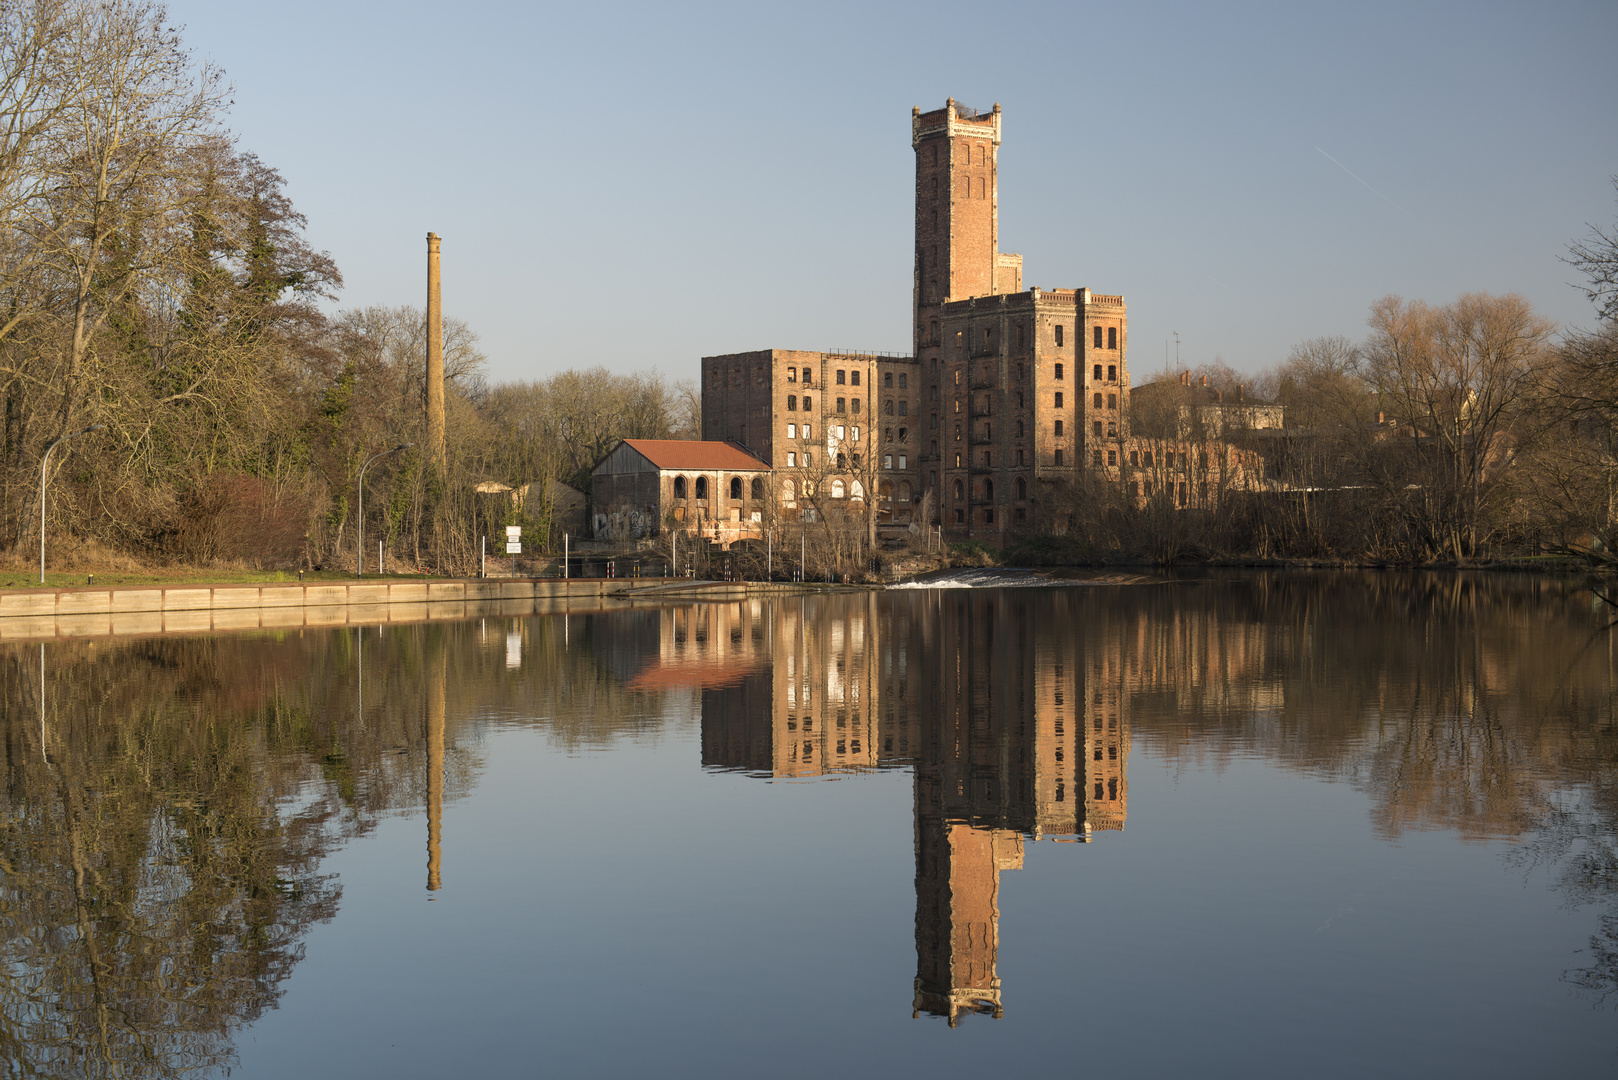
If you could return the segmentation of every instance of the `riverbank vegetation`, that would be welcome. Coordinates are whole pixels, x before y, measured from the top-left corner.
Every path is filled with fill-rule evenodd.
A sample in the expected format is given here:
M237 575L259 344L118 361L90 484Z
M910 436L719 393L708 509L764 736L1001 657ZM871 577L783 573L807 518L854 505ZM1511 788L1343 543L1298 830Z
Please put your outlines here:
M425 317L408 306L324 313L343 283L334 259L313 245L276 169L247 150L224 124L229 89L220 70L194 60L159 6L135 0L4 0L0 25L0 538L18 566L32 559L40 532L41 465L50 447L46 516L52 566L99 569L174 563L292 568L346 565L354 556L358 473L373 453L420 439ZM580 484L598 453L620 436L694 437L690 394L655 373L622 377L597 369L516 385L489 386L474 330L447 318L445 348L449 445L444 472L433 475L413 448L378 460L366 475L366 547L378 537L393 560L424 569L467 573L475 566L478 534L517 522L545 547L549 491L523 501L479 496L478 484L518 486L544 476Z

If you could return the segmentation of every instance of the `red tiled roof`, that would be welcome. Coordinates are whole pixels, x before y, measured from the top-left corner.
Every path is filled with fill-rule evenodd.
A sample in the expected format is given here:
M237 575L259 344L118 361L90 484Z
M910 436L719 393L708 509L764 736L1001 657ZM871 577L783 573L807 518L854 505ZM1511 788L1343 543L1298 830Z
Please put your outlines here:
M769 466L749 454L735 443L716 441L625 439L625 443L640 453L660 469L756 471L769 471Z

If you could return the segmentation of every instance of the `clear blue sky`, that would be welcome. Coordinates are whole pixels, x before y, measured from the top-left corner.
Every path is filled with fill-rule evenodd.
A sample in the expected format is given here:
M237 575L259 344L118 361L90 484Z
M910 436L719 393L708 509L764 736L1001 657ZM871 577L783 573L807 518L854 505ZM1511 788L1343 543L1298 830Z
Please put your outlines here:
M1618 221L1618 3L1103 4L357 4L288 0L273 6L182 0L169 9L194 51L224 67L236 90L231 122L243 145L283 172L315 244L332 252L348 280L342 305L423 303L425 232L444 236L445 308L480 332L494 379L532 378L588 364L692 377L701 355L764 347L910 350L912 106L939 107L946 98L1005 112L1000 178L1001 248L1024 254L1025 284L1123 293L1129 303L1131 364L1137 382L1160 368L1173 330L1188 365L1216 357L1250 372L1282 360L1293 342L1320 334L1362 335L1368 305L1388 292L1443 303L1466 291L1519 292L1564 326L1590 326L1593 313L1558 257L1588 224Z

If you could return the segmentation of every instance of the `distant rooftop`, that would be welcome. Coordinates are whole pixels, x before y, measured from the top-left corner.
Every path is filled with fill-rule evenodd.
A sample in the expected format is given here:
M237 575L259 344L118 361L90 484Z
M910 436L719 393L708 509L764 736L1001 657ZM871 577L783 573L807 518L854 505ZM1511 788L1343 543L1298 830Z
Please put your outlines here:
M770 471L770 467L734 443L718 441L627 439L623 441L661 469L756 471Z

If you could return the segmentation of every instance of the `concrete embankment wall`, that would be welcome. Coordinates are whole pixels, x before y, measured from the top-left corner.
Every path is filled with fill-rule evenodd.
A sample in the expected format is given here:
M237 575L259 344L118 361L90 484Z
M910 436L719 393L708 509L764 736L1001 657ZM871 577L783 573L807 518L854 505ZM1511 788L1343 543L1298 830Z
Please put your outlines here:
M0 641L131 634L188 633L246 629L316 627L458 619L483 615L508 616L598 610L642 602L673 603L734 599L762 592L783 591L784 587L753 583L670 582L664 579L410 581L244 585L125 586L22 590L0 593Z

